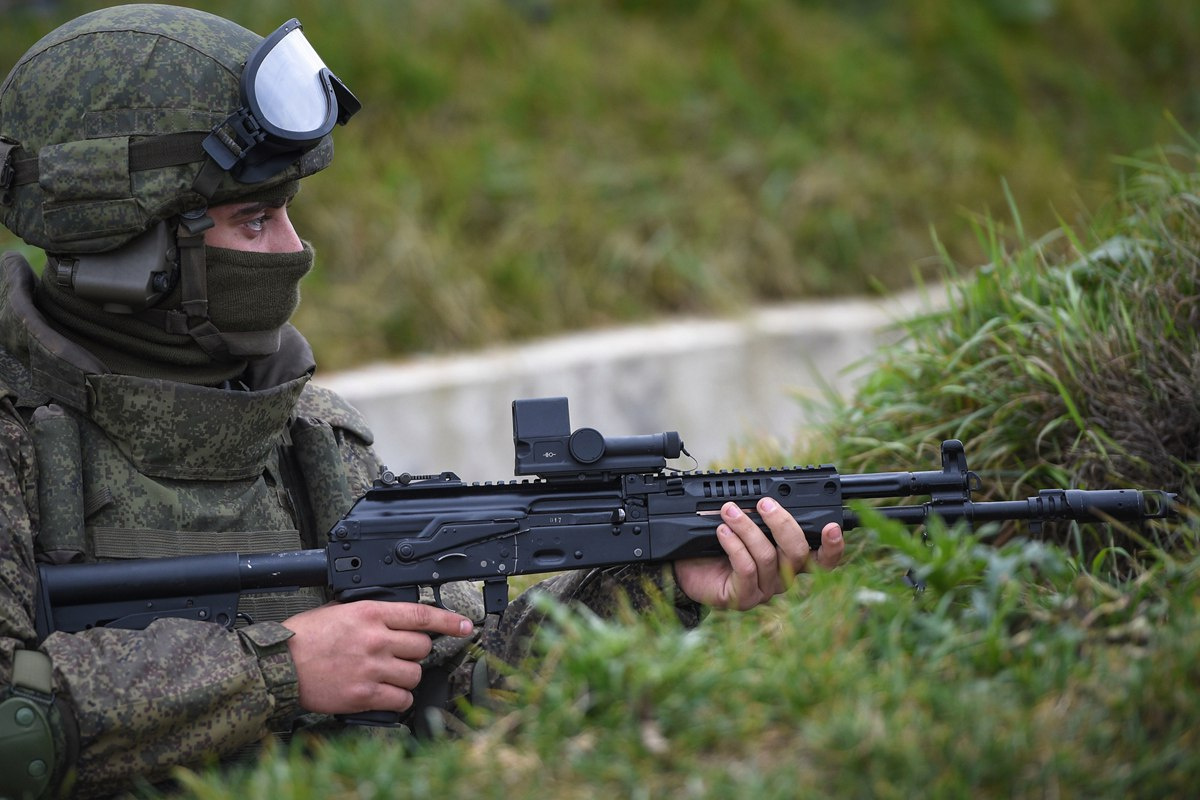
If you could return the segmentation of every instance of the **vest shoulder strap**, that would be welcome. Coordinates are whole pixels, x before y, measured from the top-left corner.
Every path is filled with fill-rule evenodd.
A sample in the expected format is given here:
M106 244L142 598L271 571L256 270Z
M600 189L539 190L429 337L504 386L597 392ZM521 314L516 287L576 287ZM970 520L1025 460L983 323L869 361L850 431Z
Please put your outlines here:
M340 395L332 390L315 384L310 381L304 388L296 408L296 417L304 417L323 420L333 428L350 432L368 446L374 443L374 437L363 415Z

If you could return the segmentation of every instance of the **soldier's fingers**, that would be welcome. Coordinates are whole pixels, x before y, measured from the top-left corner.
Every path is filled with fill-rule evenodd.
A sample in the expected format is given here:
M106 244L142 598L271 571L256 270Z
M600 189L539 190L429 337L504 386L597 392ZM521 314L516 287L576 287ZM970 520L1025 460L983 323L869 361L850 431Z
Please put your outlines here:
M757 566L753 557L747 548L745 543L729 525L724 524L717 527L718 541L728 559L734 575L751 576L757 572Z
M432 639L428 633L413 631L396 631L388 630L388 644L384 651L390 654L394 658L418 663L432 651Z
M756 588L768 598L779 591L779 554L776 547L759 526L734 503L730 502L722 506L722 516L728 526L741 541L754 562Z
M390 711L403 712L412 706L414 698L411 690L387 684L381 684L374 687L369 699L358 702L351 713L360 713L370 711Z
M760 515L770 530L780 554L782 564L790 576L803 570L811 552L810 546L800 525L787 509L771 498L764 497L758 502L757 507Z
M730 566L730 574L723 597L719 602L720 607L729 608L743 608L745 603L753 603L758 594L758 567L753 557L740 537L727 524L720 524L717 529L718 541L725 552Z
M390 676L381 680L366 681L355 684L343 684L342 691L343 695L338 704L343 709L332 713L359 713L369 711L405 711L413 704L412 691L420 681L421 671L419 665L409 665L416 668L415 674L411 673L404 677Z
M381 602L378 609L384 623L390 629L400 631L421 631L461 637L470 635L473 630L473 622L468 618L456 613L434 606L419 603Z
M418 685L422 676L422 668L419 662L401 658L394 658L389 660L384 670L376 676L377 683L384 686L392 686L407 690L412 690Z
M816 553L816 561L819 566L831 570L839 564L844 554L845 544L842 530L840 526L831 522L822 529L822 544Z

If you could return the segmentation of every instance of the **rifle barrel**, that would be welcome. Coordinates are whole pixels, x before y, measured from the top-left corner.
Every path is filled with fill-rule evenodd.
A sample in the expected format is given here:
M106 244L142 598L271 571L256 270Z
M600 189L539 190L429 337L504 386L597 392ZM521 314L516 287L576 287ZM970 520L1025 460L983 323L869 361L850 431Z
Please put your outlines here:
M967 501L879 507L876 511L885 517L909 525L923 524L932 516L938 516L950 525L963 519L973 524L1000 521L1038 521L1071 520L1083 522L1139 522L1150 519L1163 519L1172 514L1177 495L1158 490L1112 489L1102 490L1048 489L1024 500L975 502ZM843 527L848 530L862 524L857 514L847 510Z

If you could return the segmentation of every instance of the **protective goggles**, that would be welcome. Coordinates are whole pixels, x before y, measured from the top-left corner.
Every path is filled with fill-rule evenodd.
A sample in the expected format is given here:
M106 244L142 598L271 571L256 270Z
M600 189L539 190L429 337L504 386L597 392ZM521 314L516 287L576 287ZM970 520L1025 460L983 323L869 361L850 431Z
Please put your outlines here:
M204 149L218 165L243 183L256 183L267 179L281 171L319 143L338 124L345 124L361 107L361 103L327 67L303 34L300 21L292 19L273 32L250 54L241 76L241 107L213 130L203 143Z

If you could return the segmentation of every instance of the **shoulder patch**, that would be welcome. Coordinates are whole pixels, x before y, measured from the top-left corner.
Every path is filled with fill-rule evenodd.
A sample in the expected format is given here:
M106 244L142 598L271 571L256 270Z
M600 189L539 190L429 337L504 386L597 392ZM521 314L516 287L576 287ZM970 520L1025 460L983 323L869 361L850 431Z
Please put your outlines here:
M296 416L322 419L335 429L339 428L351 432L369 446L374 443L374 436L365 419L359 411L340 395L329 389L309 382L305 387L296 406Z

